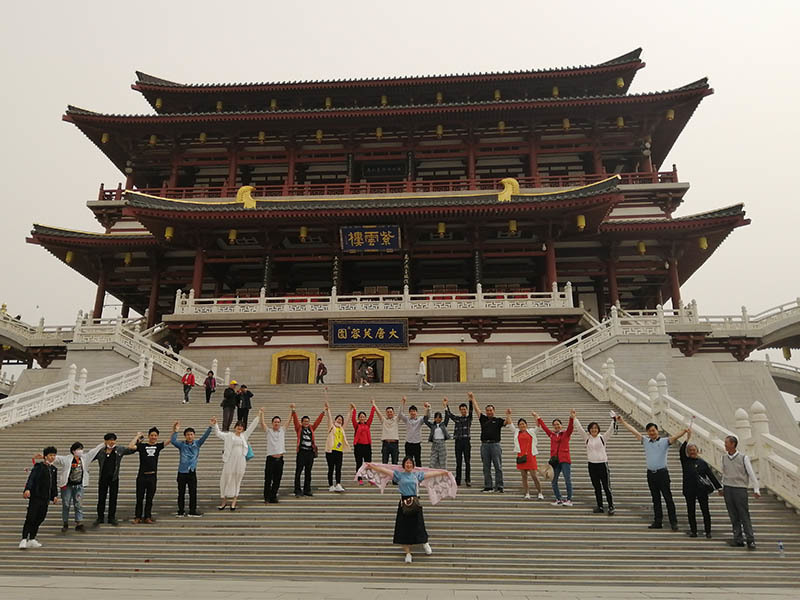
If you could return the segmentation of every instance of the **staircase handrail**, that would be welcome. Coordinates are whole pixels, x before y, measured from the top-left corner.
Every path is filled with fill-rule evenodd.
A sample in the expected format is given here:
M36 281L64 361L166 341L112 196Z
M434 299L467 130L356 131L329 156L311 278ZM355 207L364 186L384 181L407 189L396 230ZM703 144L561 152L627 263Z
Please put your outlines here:
M583 361L582 355L579 351L573 358L573 379L598 400L610 402L641 425L650 422L658 423L663 431L674 434L690 426L692 430L692 441L698 448L705 460L720 472L722 468L725 437L735 435L740 441L739 448L747 451L754 460L762 487L769 489L791 506L800 509L800 450L769 433L765 408L757 401L751 407L752 418L741 408L736 410L736 433L730 430L669 395L665 376L660 373L648 382L648 391L644 392L616 375L613 359L607 359L601 375Z
M141 355L138 365L128 370L87 383L87 371L84 367L78 375L76 365L70 365L68 379L6 398L0 404L0 429L11 426L15 424L72 404L92 404L106 400L139 387L151 385L153 363L145 357Z
M786 363L782 363L771 361L768 355L767 355L764 361L752 361L766 364L767 368L772 371L785 372L790 373L795 376L800 377L800 367L792 364Z

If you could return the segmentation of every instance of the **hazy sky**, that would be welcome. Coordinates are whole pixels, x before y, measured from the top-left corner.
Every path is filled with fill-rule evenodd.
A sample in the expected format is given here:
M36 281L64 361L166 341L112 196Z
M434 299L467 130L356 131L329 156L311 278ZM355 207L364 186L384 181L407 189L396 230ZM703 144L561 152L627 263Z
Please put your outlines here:
M151 113L143 97L130 89L137 69L178 82L235 82L489 71L594 64L642 46L646 67L637 73L631 92L665 90L708 76L716 94L705 98L664 164L676 163L681 180L692 183L678 214L688 214L744 202L752 225L735 231L707 263L682 288L684 299L697 298L702 313L737 313L744 304L753 313L800 296L800 271L797 267L797 232L800 216L795 184L798 170L800 67L798 40L800 2L642 2L440 1L212 2L132 2L6 3L0 23L3 141L0 147L3 195L2 245L0 264L4 278L0 300L31 323L44 315L49 323L72 322L78 309L92 306L95 287L39 247L24 243L33 222L101 231L85 203L95 198L100 182L112 187L124 177L74 126L59 121L68 103L107 113Z

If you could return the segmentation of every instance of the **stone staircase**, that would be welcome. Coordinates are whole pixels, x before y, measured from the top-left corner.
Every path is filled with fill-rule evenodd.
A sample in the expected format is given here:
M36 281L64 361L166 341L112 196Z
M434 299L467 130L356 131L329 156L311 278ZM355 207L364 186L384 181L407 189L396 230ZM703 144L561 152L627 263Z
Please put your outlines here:
M713 497L714 540L690 539L680 532L646 530L652 516L641 448L624 429L608 445L617 515L591 514L594 498L587 472L584 446L576 434L572 444L575 507L551 507L552 492L545 481L545 501L523 501L513 457L512 432L503 432L506 494L483 494L478 442L473 442L473 488L460 488L458 498L433 506L423 497L426 521L434 552L429 558L418 552L412 565L403 565L401 550L391 544L397 495L392 488L385 493L353 483L354 457L346 452L343 471L344 494L328 493L324 456L315 461L313 483L315 497L295 499L291 494L295 457L287 455L280 505L264 505L262 499L265 436L257 431L252 438L256 458L248 464L237 512L217 512L221 443L212 436L201 452L199 466L199 509L205 513L201 519L175 519L177 450L169 446L161 456L153 525L131 526L127 520L132 517L137 456L123 460L118 517L125 520L118 528L105 525L87 532L60 534L60 506L52 506L39 536L43 549L23 551L16 549L26 508L21 495L31 455L53 442L64 455L73 441L80 440L88 448L100 442L107 431L115 431L124 444L138 431L157 425L166 439L175 419L202 432L210 416L220 414L221 389L207 406L199 388L188 405L182 405L180 385L160 383L93 406L70 406L0 432L0 445L7 471L0 495L5 510L0 517L0 574L15 574L41 563L52 573L236 577L301 579L466 582L551 582L623 584L778 585L795 581L800 563L800 518L768 495L750 504L759 548L755 553L724 545L731 533L722 498ZM501 413L512 407L514 420L535 410L548 421L557 416L565 420L573 406L585 426L594 419L607 427L609 406L598 402L573 383L443 385L422 394L404 385L376 385L363 389L342 385L329 386L333 413L345 413L350 400L366 411L373 396L380 406L399 405L402 394L419 406L427 399L438 409L445 394L455 408L472 389L482 406L493 402ZM252 386L255 406L286 419L289 402L297 402L299 413L314 417L322 408L321 386ZM673 487L682 531L686 526L677 449L670 452ZM92 466L92 481L83 499L87 522L93 521L98 467ZM373 456L379 458L379 423L373 423ZM549 440L539 435L540 465L548 454ZM293 447L295 436L292 429L287 434L287 447ZM785 543L785 556L777 554L778 539ZM428 463L428 443L423 443L423 463ZM449 446L449 468L455 469L454 454Z

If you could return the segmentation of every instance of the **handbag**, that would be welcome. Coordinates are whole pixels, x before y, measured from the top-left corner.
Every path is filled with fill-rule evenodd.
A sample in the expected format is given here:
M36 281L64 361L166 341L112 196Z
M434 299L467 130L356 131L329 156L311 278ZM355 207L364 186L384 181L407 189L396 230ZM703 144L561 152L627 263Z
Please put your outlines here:
M527 463L527 455L523 455L521 456L517 456L516 459L516 464L523 464Z
M418 496L414 496L406 499L401 499L401 509L403 514L407 516L414 515L421 511L421 504Z
M246 461L249 461L255 457L254 452L251 445L248 442L248 447L247 452L245 456Z
M552 455L548 461L549 465L554 468L560 464L559 457L556 455L553 456Z

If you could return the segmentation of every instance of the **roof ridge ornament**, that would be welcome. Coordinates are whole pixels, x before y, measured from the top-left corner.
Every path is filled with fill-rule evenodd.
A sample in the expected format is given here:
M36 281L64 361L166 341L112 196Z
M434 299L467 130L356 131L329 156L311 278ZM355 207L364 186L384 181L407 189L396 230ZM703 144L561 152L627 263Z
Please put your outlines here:
M248 185L246 185L239 188L236 198L237 203L243 203L243 209L256 209L256 200L252 197L252 193L255 191L255 187Z
M498 193L498 202L507 202L511 200L512 194L520 194L520 189L519 182L513 178L503 178L500 182L504 187L502 191Z

